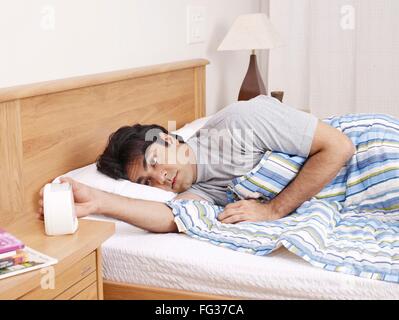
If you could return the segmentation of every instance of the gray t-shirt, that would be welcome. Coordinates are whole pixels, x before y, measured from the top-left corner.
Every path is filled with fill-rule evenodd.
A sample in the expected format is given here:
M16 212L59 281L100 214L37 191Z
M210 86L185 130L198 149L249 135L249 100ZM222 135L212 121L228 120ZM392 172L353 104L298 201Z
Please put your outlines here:
M298 110L287 105L274 98L262 95L248 101L242 101L234 103L221 110L210 118L202 129L185 142L193 149L197 162L197 179L195 184L185 192L198 195L214 204L227 205L226 191L227 187L235 177L244 175L256 166L268 150L294 155L308 157L318 120L315 116Z

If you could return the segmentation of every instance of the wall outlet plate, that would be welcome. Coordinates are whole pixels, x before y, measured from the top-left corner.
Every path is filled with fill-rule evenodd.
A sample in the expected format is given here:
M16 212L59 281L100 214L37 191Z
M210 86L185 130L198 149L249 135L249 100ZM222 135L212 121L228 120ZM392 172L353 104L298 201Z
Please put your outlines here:
M187 6L187 43L190 44L202 43L205 42L206 20L206 6Z

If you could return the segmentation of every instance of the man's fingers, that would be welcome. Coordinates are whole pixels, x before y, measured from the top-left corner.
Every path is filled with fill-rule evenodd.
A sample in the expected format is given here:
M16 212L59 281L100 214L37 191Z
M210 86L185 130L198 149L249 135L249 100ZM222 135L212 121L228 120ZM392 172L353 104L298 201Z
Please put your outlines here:
M225 219L222 221L221 222L225 224L233 224L241 222L246 221L246 217L245 214L238 214L234 215L229 217L230 218Z
M36 214L37 219L42 220L44 220L44 216L42 212L42 211L39 210Z
M221 221L235 214L236 211L233 209L226 209L218 216L218 220Z
M81 191L83 186L86 186L81 183L69 177L61 177L60 180L61 183L69 183L72 187L72 191L74 195L75 198L77 196L75 195Z
M43 192L44 188L41 188L39 192L39 194L42 198L43 196Z
M67 183L71 184L73 190L76 191L79 187L81 184L75 180L69 177L61 177L60 180L61 183Z
M44 210L42 206L40 206L37 211L36 214L42 216L44 215Z
M239 222L244 220L241 219L245 219L245 212L241 211L243 210L233 209L226 209L220 216L219 214L218 220L223 223L234 223Z
M63 183L71 183L69 184L73 185L74 181L72 178L68 177L60 177L60 182Z
M242 203L241 201L235 201L237 202L230 203L225 206L225 209L230 209L237 208L241 207Z

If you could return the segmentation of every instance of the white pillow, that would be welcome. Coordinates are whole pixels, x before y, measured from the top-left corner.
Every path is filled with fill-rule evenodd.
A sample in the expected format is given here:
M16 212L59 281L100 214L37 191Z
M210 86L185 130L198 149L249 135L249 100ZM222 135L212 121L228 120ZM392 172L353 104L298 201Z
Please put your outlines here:
M186 141L192 136L205 125L205 123L212 117L211 116L205 117L197 119L185 125L181 128L171 132L178 135L182 137L184 141Z
M105 175L98 171L95 163L69 172L61 176L70 177L75 180L82 183L97 189L108 192L136 199L149 200L161 202L165 202L174 198L178 194L157 188L145 185L134 183L127 180L116 180ZM52 182L59 182L59 177L58 177Z
M135 183L125 180L116 180L105 175L98 171L95 163L83 167L79 168L62 175L63 176L70 177L79 182L100 190L136 199L149 200L161 202L165 202L174 198L178 194L153 187ZM210 117L205 117L196 120L173 132L174 133L182 137L184 141L185 141L193 135L203 126ZM59 182L59 176L52 182Z

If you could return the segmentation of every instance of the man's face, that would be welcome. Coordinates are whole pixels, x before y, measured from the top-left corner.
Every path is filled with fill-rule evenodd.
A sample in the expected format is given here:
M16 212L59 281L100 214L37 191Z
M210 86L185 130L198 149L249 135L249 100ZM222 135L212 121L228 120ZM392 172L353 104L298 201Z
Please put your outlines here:
M179 193L188 190L195 181L196 175L196 166L190 163L188 155L188 147L185 147L174 138L168 135L161 134L162 141L167 141L169 145L161 143L152 143L147 149L144 156L140 157L128 167L128 176L130 181L155 187L168 191Z

